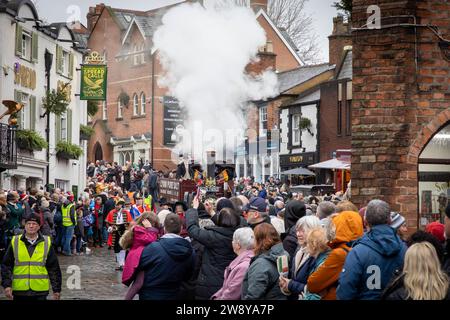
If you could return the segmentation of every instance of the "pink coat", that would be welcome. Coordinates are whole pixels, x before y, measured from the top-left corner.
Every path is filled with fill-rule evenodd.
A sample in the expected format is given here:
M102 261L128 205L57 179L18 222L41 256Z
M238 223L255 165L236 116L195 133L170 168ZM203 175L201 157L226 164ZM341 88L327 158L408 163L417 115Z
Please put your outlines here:
M157 240L159 234L159 230L155 228L149 228L147 229L141 226L135 226L133 230L134 234L133 244L127 256L124 267L122 275L122 283L128 286L132 283L136 275L136 270L139 264L142 253L145 247L149 244Z
M241 300L241 290L245 275L249 267L251 259L252 259L255 253L251 250L246 250L233 260L230 264L225 270L224 277L224 282L222 288L217 292L213 295L211 299L216 300Z

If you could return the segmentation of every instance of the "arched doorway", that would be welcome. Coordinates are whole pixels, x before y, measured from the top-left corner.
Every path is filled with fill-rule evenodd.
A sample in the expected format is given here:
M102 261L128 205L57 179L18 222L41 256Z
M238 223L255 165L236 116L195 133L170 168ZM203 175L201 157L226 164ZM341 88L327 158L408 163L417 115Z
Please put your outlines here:
M95 161L99 160L103 160L103 151L101 146L99 142L97 142L94 146L94 155Z
M421 152L419 157L418 176L418 183L419 224L422 228L427 224L434 221L439 221L443 224L445 213L445 208L450 197L450 120L439 129L425 146Z

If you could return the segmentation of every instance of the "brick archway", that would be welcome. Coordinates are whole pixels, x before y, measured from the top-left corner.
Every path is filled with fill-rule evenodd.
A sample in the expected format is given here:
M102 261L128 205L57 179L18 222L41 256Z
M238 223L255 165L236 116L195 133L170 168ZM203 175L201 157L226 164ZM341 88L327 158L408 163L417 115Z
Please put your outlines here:
M427 145L431 140L435 134L441 130L450 120L450 107L440 113L426 126L422 128L417 137L411 146L408 155L408 163L418 163L418 159L420 155Z
M419 170L419 158L422 152L435 135L446 125L450 122L450 107L437 115L425 126L420 130L416 138L410 148L407 157L407 165L409 169L405 172L403 177L407 179L415 179L416 183L415 182L416 187L412 188L408 188L410 197L415 199L415 204L411 204L416 207L414 211L407 203L399 203L402 208L406 208L407 214L411 219L415 214L416 218L416 226L420 228L419 195L418 193L419 189L419 178L418 174ZM413 225L409 224L407 225L411 226Z

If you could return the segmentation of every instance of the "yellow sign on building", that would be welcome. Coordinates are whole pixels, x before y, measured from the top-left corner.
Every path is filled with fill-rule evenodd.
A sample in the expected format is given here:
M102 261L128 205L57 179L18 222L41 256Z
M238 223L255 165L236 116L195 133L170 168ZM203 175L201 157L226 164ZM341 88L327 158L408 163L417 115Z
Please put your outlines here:
M14 70L15 72L15 76L14 83L17 84L21 85L23 87L34 90L36 87L36 71L25 66L21 65L17 63L15 66Z

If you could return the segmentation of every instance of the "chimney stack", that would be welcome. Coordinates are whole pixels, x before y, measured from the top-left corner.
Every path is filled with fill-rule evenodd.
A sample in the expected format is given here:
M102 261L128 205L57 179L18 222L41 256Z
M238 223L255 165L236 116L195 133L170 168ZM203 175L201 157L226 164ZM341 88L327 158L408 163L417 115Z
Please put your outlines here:
M266 13L268 9L268 0L250 0L250 6L254 11L256 13L261 9L263 9Z
M89 10L87 14L87 29L90 31L88 32L92 32L92 31L102 12L105 6L105 4L103 3L99 3L101 4L97 4L95 7L89 7Z
M339 16L333 18L333 31L329 37L329 63L334 64L338 66L341 62L343 55L345 46L352 46L351 26L351 22L344 22L343 16L339 15Z

